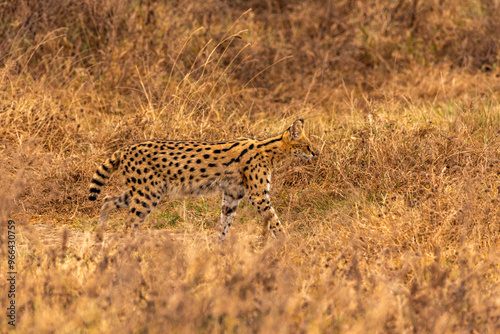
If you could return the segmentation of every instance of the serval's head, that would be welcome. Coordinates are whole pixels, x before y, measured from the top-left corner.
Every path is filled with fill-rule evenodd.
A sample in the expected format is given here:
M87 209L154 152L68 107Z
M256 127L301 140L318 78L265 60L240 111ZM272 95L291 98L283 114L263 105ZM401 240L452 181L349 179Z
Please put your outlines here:
M306 136L303 130L303 126L304 122L302 119L297 119L283 134L282 139L287 151L288 151L289 155L296 157L300 157L301 159L308 160L312 159L316 154L312 149L311 144L309 140Z

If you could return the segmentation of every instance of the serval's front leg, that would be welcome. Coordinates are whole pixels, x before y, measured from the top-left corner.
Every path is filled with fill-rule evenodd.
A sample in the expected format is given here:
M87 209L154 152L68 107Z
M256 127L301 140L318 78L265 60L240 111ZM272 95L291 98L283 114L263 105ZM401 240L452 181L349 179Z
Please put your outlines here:
M259 212L263 218L264 222L263 235L269 230L271 234L275 237L281 238L283 235L283 226L275 212L274 208L272 207L269 194L270 184L270 172L267 176L264 183L257 183L257 187L254 186L250 191L250 199L253 205Z
M242 187L236 187L232 189L226 189L223 191L222 204L221 215L220 232L219 237L221 242L223 242L233 221L235 213L240 201L244 196L246 190Z

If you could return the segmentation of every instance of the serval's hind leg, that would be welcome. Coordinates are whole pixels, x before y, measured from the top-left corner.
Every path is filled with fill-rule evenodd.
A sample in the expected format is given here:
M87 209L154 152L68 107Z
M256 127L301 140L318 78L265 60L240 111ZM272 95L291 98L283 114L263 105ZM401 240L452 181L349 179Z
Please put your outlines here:
M121 194L117 196L108 196L104 199L104 203L101 209L100 213L99 224L101 225L105 225L109 215L113 210L122 208L125 209L129 207L130 203L130 195L128 191L126 191Z
M98 225L96 230L98 239L102 240L104 231L108 217L111 212L116 209L126 209L129 207L131 198L129 192L130 191L126 191L121 194L117 196L108 196L104 199L104 203L101 208L99 220Z

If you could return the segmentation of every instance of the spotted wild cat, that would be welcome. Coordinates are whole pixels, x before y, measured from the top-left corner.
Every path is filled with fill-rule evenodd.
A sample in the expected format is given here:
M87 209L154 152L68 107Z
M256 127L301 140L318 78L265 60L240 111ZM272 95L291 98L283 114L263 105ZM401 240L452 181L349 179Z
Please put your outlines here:
M100 227L104 225L110 212L118 208L128 209L130 214L126 225L136 227L141 223L165 196L175 197L203 195L221 189L223 194L222 205L220 239L224 240L233 219L240 200L247 194L252 204L262 215L265 226L269 229L273 236L282 231L282 226L270 202L270 192L271 172L277 163L288 157L298 157L309 160L315 156L310 143L303 131L303 120L299 119L280 135L263 140L241 139L215 143L192 140L185 141L165 140L151 140L130 145L118 150L97 169L91 181L89 200L95 200L109 177L115 170L120 170L126 180L126 190L119 195L106 197L100 212Z

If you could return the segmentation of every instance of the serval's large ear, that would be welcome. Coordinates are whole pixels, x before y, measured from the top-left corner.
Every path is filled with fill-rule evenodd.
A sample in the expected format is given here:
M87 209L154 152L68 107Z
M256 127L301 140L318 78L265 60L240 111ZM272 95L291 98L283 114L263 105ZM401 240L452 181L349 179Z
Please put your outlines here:
M303 126L304 122L303 119L298 119L290 126L289 130L291 139L294 140L296 140L300 138L302 134L303 130Z

